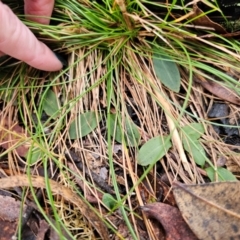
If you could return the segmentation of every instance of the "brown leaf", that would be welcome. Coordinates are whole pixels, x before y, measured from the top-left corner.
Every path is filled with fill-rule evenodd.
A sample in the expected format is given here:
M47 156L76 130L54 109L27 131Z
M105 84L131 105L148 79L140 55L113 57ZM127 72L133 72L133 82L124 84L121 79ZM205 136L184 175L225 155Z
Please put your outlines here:
M16 230L18 223L19 222L11 222L5 221L0 219L0 239L3 240L7 240L14 239L15 233L16 235Z
M68 239L72 239L70 235L65 230L64 226L60 226L61 236L54 226L58 226L56 222L51 216L47 215L48 220L52 223L50 225L45 219L41 219L41 215L40 217L36 211L35 213L31 215L27 222L28 223L24 225L22 235L23 233L22 239L27 240L33 240L31 239L38 240L42 240L46 239L55 240Z
M216 82L212 81L204 81L196 79L194 80L201 85L204 88L214 95L218 97L223 100L225 100L234 104L239 105L240 105L240 97L233 91L229 89L228 89L220 84Z
M39 228L36 238L36 240L44 240L45 238L46 232L47 232L49 228L49 224L44 220L40 220L39 223ZM59 237L58 239L60 239Z
M183 217L189 226L199 239L209 240L210 239L240 239L240 206L239 202L240 188L240 182L220 182L218 183L210 183L199 185L186 185L178 183L174 183L173 191L175 198Z
M204 15L204 12L195 4L193 7L193 14L189 17L192 19L194 19L193 22L195 25L207 27L213 28L216 32L221 33L227 33L227 31L220 25L212 21L208 16ZM202 15L201 16L201 17L198 16Z
M0 130L0 146L6 149L14 148L18 155L24 157L26 156L29 149L29 143L26 142L26 141L28 137L26 133L23 128L18 125L19 124L14 124L10 122L5 119L1 119Z
M150 218L153 218L159 221L165 230L166 234L166 240L197 240L197 239L182 217L180 211L176 208L166 204L162 203L151 203L153 204L148 204L142 207L143 212Z
M3 240L7 240L11 239L15 236L21 209L21 202L11 197L7 196L2 196L0 194L0 239ZM26 206L27 205L23 205L23 212L25 212Z
M5 220L11 222L17 221L20 215L21 205L22 205L20 201L18 201L11 197L7 196L1 196L0 194L0 219ZM25 211L26 207L26 205L24 205L23 209L23 213Z
M161 186L163 190L163 195L164 199L163 197L164 202L172 206L176 206L176 204L175 199L170 187L165 183L159 179L157 179L157 185Z

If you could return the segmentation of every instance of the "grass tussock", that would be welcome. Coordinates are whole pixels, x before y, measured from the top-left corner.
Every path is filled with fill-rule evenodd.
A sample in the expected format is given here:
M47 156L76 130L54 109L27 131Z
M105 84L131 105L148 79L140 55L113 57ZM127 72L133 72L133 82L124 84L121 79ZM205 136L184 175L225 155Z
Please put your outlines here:
M71 0L63 1L57 0L51 26L46 26L26 21L21 14L22 5L15 8L14 1L10 2L21 19L41 40L64 56L68 62L68 66L59 73L44 73L30 68L24 64L6 58L0 63L1 85L1 117L12 122L17 122L26 130L26 138L22 141L28 143L32 149L38 149L37 161L32 164L33 154L28 154L26 160L13 151L20 143L16 143L11 149L4 150L1 154L11 175L26 173L30 175L44 173L44 176L54 176L56 181L78 193L80 197L91 203L98 211L99 216L104 219L112 234L112 239L140 239L140 235L147 238L157 239L151 223L141 214L139 207L158 198L157 181L164 175L171 184L175 179L187 183L203 183L208 180L205 167L210 166L217 167L220 156L225 158L227 168L239 173L239 158L229 145L225 144L214 130L208 114L214 101L219 100L210 93L205 91L193 79L203 79L222 82L227 88L232 89L239 95L240 90L236 75L240 71L239 58L239 41L222 37L210 29L193 24L191 3L185 5L180 2L162 3L151 1L131 1L109 0L97 1ZM64 229L75 239L97 239L94 230L81 215L79 211L61 197L51 193L51 185L43 193L45 207L52 210L42 212L47 220L51 214L56 220L56 230L60 232ZM155 74L152 57L155 52L171 57L178 65L181 76L181 89L179 93L175 93L163 86ZM192 156L185 151L183 147L181 128L195 122L202 123L205 131L200 141L206 153L206 164L204 168L197 165ZM164 136L170 134L173 145L161 160L147 167L138 166L137 155L140 147L146 142L156 136ZM97 127L84 137L73 139L69 138L71 124L80 114L89 111L94 113L97 120ZM140 143L130 147L131 139L124 138L125 125L129 118L135 124L140 135ZM51 116L45 112L46 100L50 90L54 97L50 99L59 107ZM111 188L111 192L99 186L92 174L99 174ZM102 198L109 193L114 200L112 210ZM205 14L220 11L219 7L205 1L209 8ZM230 105L232 122L237 122L237 107ZM76 153L82 165L81 170L76 165L76 160L71 154L66 158L68 153ZM110 134L112 114L115 114L114 131ZM114 140L121 130L121 142ZM208 38L201 37L208 34L215 36ZM145 230L138 227L144 222ZM31 194L37 196L32 187ZM81 135L77 127L76 133ZM39 209L44 208L38 203ZM37 197L33 199L38 202Z

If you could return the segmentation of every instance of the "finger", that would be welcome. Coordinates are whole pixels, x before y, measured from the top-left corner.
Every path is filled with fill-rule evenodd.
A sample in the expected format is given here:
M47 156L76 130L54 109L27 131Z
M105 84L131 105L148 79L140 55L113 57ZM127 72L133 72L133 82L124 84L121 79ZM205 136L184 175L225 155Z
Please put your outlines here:
M49 24L50 20L50 17L52 14L53 9L54 5L54 0L24 0L25 4L25 15L34 15L27 17L27 18L33 21L38 22L44 24Z
M56 57L52 51L44 44L38 41L31 31L16 17L9 7L0 2L0 50L9 55L13 57L23 61L32 66L41 70L50 71L56 71L62 69L62 64Z
M0 51L0 57L4 56L6 54Z

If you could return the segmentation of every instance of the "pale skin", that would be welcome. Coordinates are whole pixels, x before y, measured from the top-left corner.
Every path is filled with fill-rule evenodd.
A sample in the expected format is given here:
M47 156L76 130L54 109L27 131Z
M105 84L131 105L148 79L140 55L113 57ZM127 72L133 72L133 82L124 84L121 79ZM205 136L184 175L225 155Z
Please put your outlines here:
M11 56L26 63L31 66L38 69L46 71L55 71L60 70L62 66L61 62L57 59L53 52L43 43L37 40L37 39L33 34L17 17L12 11L9 7L4 4L0 1L0 56L7 55ZM54 4L54 0L25 0L25 16L32 15L32 17L28 17L30 20L44 24L49 24L49 20L48 17L50 17L52 13ZM44 16L47 18L42 18L38 16Z

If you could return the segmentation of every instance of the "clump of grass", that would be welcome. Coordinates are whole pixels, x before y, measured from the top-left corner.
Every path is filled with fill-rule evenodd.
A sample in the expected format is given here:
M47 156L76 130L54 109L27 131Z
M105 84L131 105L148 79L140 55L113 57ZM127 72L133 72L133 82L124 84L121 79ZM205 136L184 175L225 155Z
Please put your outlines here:
M49 167L56 166L59 182L76 190L73 178L81 178L83 198L87 198L89 191L97 200L96 206L100 210L102 219L106 219L112 232L121 239L125 238L119 230L119 226L126 225L123 229L134 239L140 239L138 221L144 221L150 239L158 239L152 230L151 223L136 209L145 203L139 189L144 186L143 179L147 181L153 176L153 183L148 187L154 202L157 198L155 185L159 176L159 170L168 175L170 183L177 178L186 183L201 183L206 181L206 172L197 165L192 157L183 151L182 143L176 135L172 135L174 145L161 161L145 169L137 164L136 157L140 146L148 140L159 135L166 135L193 122L203 123L205 130L201 143L210 159L210 164L216 166L216 158L221 155L229 156L233 153L214 133L207 119L206 104L213 101L212 97L204 92L193 80L200 77L216 81L220 80L239 94L238 82L226 73L228 68L233 72L239 72L238 41L227 39L213 32L214 38L202 38L198 33L200 28L192 23L192 19L184 17L190 15L192 7L176 2L159 4L152 1L89 1L79 0L63 1L57 0L51 26L47 26L27 21L20 13L19 16L43 42L66 56L68 67L58 73L44 73L31 69L22 63L12 63L8 60L0 65L2 82L1 97L3 104L2 113L11 113L11 118L20 121L29 134L31 139L40 150L41 154L39 165L43 164L46 177ZM99 192L105 194L90 177L86 178L85 170L73 172L64 154L70 150L77 153L85 168L96 172L93 162L108 169L107 183L114 188L114 211L104 207L105 203L99 196ZM155 52L169 56L178 64L181 74L181 93L174 93L162 85L155 75L152 56ZM50 189L44 194L56 220L61 223L57 228L61 233L61 225L69 229L74 237L83 239L78 229L86 228L85 233L90 231L82 222L74 221L79 213L71 210L58 196L52 196ZM80 114L89 110L101 118L93 132L84 137L73 140L69 139L69 129L71 124ZM124 137L125 124L128 119L135 123L141 136L139 144L129 147L129 139ZM43 120L45 100L49 90L54 93L58 108L55 115ZM121 133L120 154L116 150L116 132L110 133L112 114L116 114L115 127L119 124ZM12 169L18 168L19 161L24 162L15 154L14 161L8 166ZM206 2L210 7L209 13L221 10L210 2ZM27 167L29 175L35 165L30 167L31 157L29 157ZM120 186L124 186L124 192L120 191ZM71 164L76 165L72 158ZM2 155L11 152L7 150ZM186 159L188 168L184 164Z

